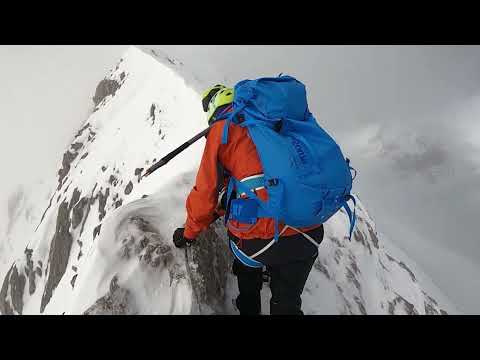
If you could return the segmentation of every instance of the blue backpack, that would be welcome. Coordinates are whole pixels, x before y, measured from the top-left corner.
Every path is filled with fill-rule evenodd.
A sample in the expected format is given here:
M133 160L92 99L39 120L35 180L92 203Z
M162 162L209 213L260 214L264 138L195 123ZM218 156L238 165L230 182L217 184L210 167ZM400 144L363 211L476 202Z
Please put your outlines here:
M246 128L255 145L265 174L249 179L236 179L231 175L227 190L227 202L229 208L225 221L236 220L240 223L253 226L259 217L273 218L275 226L274 238L276 242L279 236L278 227L279 222L295 227L308 227L324 223L340 209L344 206L350 221L350 240L355 225L355 198L350 194L353 180L349 160L345 159L338 144L322 129L308 109L305 86L293 77L281 75L275 78L264 78L240 81L234 88L233 110L226 120L223 131L222 144L227 144L230 122ZM265 201L258 198L253 190L262 187L267 190L269 200ZM248 198L230 199L234 189L237 194L246 193ZM349 199L354 202L353 214L348 204Z

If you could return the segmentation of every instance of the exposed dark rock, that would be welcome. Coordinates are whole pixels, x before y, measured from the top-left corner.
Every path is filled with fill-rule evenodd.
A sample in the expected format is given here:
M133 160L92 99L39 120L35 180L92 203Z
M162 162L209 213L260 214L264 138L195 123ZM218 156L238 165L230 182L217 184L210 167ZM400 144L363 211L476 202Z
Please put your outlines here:
M90 307L84 312L84 315L132 315L138 313L133 304L132 298L128 290L124 289L118 285L118 279L115 275L111 280L109 292L106 295L99 299Z
M83 255L83 254L82 250L80 250L77 257L77 260L81 260L80 259Z
M413 282L416 282L416 278L414 274L403 262L399 262L398 265L408 272Z
M124 199L121 199L115 202L115 209L121 206L122 206L123 200Z
M424 291L422 291L422 292L428 300L430 302L437 306L438 306L438 304L436 300L431 297Z
M11 276L9 281L10 285L10 292L13 308L18 314L22 314L23 310L23 296L26 282L26 278L23 274L19 274L16 265L14 265Z
M32 256L33 254L33 249L30 249L27 247L24 252L24 253L26 256L27 262L30 268L31 267L33 266ZM31 266L30 264L31 262Z
M156 108L155 104L152 104L150 110L150 117L152 121L152 127L155 123L155 112Z
M54 291L64 274L67 267L73 240L72 236L69 231L71 223L68 207L68 203L64 202L60 205L58 212L56 226L56 230L50 246L49 261L49 272L41 302L40 311L42 313L49 302Z
M40 277L42 277L42 270L41 268L37 266L36 269L36 275Z
M441 309L440 310L441 315L447 315L449 314L445 311Z
M96 237L96 236L100 234L100 232L102 224L100 224L96 226L93 231L93 241Z
M354 231L354 238L356 241L362 243L369 251L371 255L372 253L372 251L369 243L365 236L361 231L357 229L357 230Z
M83 147L83 143L79 142L78 142L71 144L71 148L76 152L78 152L78 150L79 150Z
M70 170L71 166L71 163L74 161L78 154L77 152L72 152L68 151L64 153L64 154L62 162L62 167L58 172L58 176L59 176L58 180L59 186L58 184L57 191L58 189L59 191L63 184L63 182L65 178L68 174Z
M369 223L367 221L367 226L370 236L371 239L375 248L378 249L379 249L379 244L378 246L379 241L377 236L375 232L373 230Z
M79 201L81 194L81 193L76 187L73 192L72 197L69 204L68 208L69 212L75 204Z
M397 294L397 296L392 302L388 302L389 306L388 310L389 314L393 315L395 314L395 310L397 305L402 304L405 312L409 315L417 315L419 314L412 303L409 302L401 296Z
M347 272L346 276L348 281L354 284L356 288L360 291L361 290L361 286L359 282L356 278L355 275L350 268L346 268L346 272Z
M143 172L144 168L136 168L135 171L135 175L138 177L137 182L138 183L140 183L142 175L142 170Z
M143 196L142 194L142 199L145 198L146 198L149 196L145 194Z
M29 294L31 295L35 292L36 288L35 279L36 272L34 271L29 271L28 277L29 283Z
M112 174L112 176L111 174L108 181L111 185L116 186L118 182L117 178Z
M413 282L416 282L416 278L414 274L404 263L400 261L400 262L388 254L386 253L387 258L391 261L396 263L402 268L406 271L407 271Z
M29 282L29 291L30 295L34 293L36 288L35 281L35 277L36 273L34 269L34 264L32 258L33 253L33 249L30 249L26 248L24 252L26 256L27 266L24 270L25 270L25 274L28 278Z
M100 81L100 82L97 86L95 94L93 98L93 102L94 102L96 108L98 108L99 104L107 97L111 95L114 96L116 92L120 87L120 85L116 80L108 79L104 79Z
M82 155L80 159L82 160L86 158L88 156L88 152L87 152L83 155Z
M345 246L341 244L339 239L335 237L330 236L329 238L333 243L337 245L337 247L345 247Z
M84 208L88 205L89 199L85 197L83 197L75 206L73 209L72 216L72 229L76 229L80 223L81 223L83 218Z
M72 278L70 282L70 283L72 287L73 290L75 283L75 282L78 275L79 274L75 274Z
M425 313L427 315L437 315L440 313L437 310L430 302L424 301Z
M75 139L81 136L83 132L84 131L88 128L92 126L88 123L82 128L81 128L75 136Z
M382 268L387 272L389 272L389 271L385 266L381 260L379 260L379 262Z
M60 193L57 198L57 203L60 201L61 195Z
M354 296L354 300L355 302L358 306L359 310L362 315L367 315L367 314L364 303L363 302L358 296Z
M125 195L127 195L131 193L133 189L133 185L132 181L129 181L129 182L126 187L124 191Z
M104 172L108 169L107 168L106 166L102 166L101 168L102 172Z
M91 195L88 202L87 209L85 216L83 218L82 224L79 236L81 236L83 232L85 223L87 219L92 205L95 199L94 200L93 195L97 186L97 183L96 183L93 188Z
M123 81L126 75L125 76L125 72L122 72L120 75L120 80Z
M188 271L197 302L201 304L206 304L220 314L223 310L223 306L226 296L225 292L227 276L233 260L226 241L220 237L215 230L221 231L226 238L226 230L217 223L199 235L198 239L198 246L188 248L186 251L187 259L187 264L196 264L195 270L191 266L187 266Z
M321 261L317 260L314 264L314 268L321 272L322 272L330 281L331 277L326 266L323 265Z
M356 262L356 259L354 255L353 254L349 254L350 264L351 268L356 275L360 274L360 271Z
M4 279L1 290L0 291L0 313L4 315L13 315L14 313L9 302L7 300L8 291L9 287L9 281L14 265L12 265L12 266L7 273Z
M336 248L335 253L334 259L337 264L338 266L340 262L340 260L342 256L343 255L341 250Z
M72 270L75 272L77 272L78 268L76 266L72 266Z
M102 192L103 191L99 191L98 195L97 195L99 199L99 221L102 221L106 214L105 208L107 200L109 196L110 192L109 188L107 188L104 195Z

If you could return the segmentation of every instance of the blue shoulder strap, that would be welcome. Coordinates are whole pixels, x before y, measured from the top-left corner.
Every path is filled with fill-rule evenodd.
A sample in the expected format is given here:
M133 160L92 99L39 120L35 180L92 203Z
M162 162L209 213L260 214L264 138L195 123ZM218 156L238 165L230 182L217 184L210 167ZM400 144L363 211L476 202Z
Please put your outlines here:
M347 195L345 203L343 207L344 207L346 211L349 218L350 224L349 239L351 242L351 237L355 226L356 220L356 201L355 199L351 194ZM350 201L351 199L354 205L354 209L353 214L348 204L349 199Z

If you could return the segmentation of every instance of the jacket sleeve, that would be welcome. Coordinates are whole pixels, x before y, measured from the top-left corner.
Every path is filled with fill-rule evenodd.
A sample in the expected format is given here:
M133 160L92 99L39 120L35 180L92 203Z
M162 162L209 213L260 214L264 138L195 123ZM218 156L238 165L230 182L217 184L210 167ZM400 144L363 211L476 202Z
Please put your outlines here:
M218 176L218 169L217 165L218 159L218 153L221 142L221 130L223 129L222 122L214 125L209 132L199 169L196 178L195 185L187 198L186 202L187 218L185 226L184 236L190 239L194 239L214 221L217 217L216 209L218 200L218 186L217 182Z

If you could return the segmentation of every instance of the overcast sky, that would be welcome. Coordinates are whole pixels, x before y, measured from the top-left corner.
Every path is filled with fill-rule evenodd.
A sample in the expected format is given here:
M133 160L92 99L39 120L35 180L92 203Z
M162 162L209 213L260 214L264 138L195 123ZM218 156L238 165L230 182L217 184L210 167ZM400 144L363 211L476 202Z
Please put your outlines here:
M178 58L204 85L223 81L231 86L240 79L277 75L282 72L296 76L307 85L310 107L322 126L337 139L359 173L354 188L376 222L379 230L407 252L462 311L480 313L480 245L476 227L480 200L480 102L480 46L158 46L155 49L161 49ZM12 175L1 179L0 197L27 176L53 176L66 146L88 114L96 84L117 61L125 47L86 46L48 47L23 47L0 46L0 134L0 159L3 166L15 171ZM23 166L27 160L32 164L30 168Z

